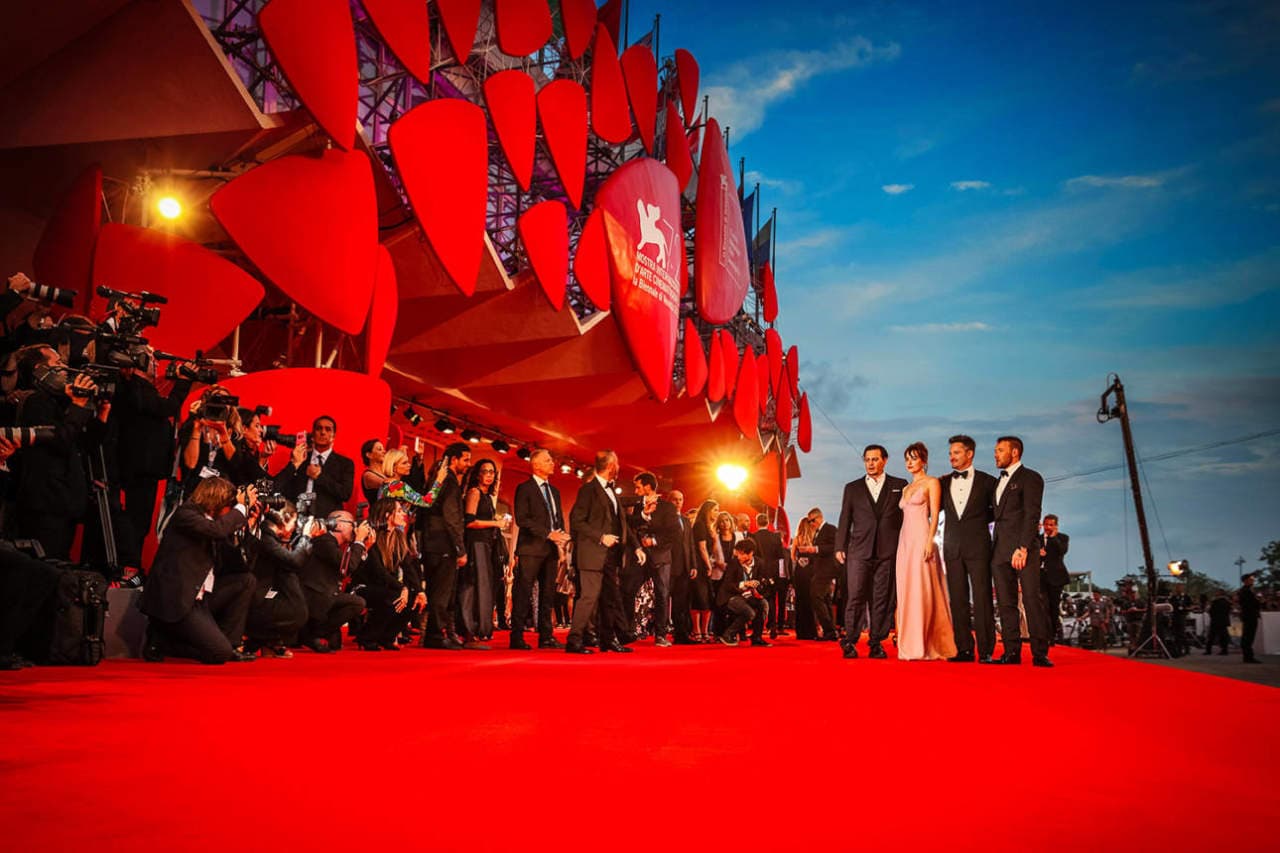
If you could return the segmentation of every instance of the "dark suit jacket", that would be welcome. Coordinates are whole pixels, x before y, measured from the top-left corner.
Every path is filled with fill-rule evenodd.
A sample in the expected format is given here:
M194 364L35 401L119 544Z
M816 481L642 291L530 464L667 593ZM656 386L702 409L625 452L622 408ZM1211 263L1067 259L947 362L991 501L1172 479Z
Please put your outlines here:
M994 492L997 482L996 478L975 468L971 468L972 483L963 518L958 512L951 497L952 473L939 478L941 489L941 508L945 513L943 552L944 559L965 559L989 562L991 555L991 539L990 524L993 519Z
M199 590L215 564L215 544L224 540L245 524L245 516L233 509L212 521L195 504L188 502L178 507L167 526L145 583L140 608L143 613L165 622L178 622L194 607Z
M1037 569L1039 565L1039 532L1044 484L1042 477L1036 472L1023 466L1012 474L1001 501L994 507L993 564L1005 564L1010 562L1014 551L1024 546L1027 550L1026 569Z
M518 529L516 553L536 561L544 559L550 555L555 546L548 538L553 529L546 501L536 481L531 477L517 486L514 501L514 519ZM554 506L557 527L564 529L563 510L559 490L548 482Z
M760 578L779 579L779 561L783 558L784 550L781 540L781 536L777 532L766 529L761 529L752 535L758 546L755 561ZM833 550L835 530L833 526L831 530ZM824 524L824 529L829 526Z
M674 505L664 500L658 500L650 518L647 522L642 515L643 502L634 505L629 514L629 522L638 542L643 536L653 536L657 544L646 549L649 558L661 563L673 564L674 555L683 545L683 530Z
M102 434L102 425L94 416L93 408L73 405L64 397L59 399L43 392L35 392L22 405L21 426L54 426L54 440L32 444L14 456L11 463L16 472L15 498L19 509L65 518L79 518L87 509L89 493L84 453L92 446L90 434Z
M635 540L625 519L620 501L617 513L597 477L593 476L579 490L570 517L570 530L573 537L577 566L580 571L601 571L611 550L600 543L606 533L620 536L620 542L612 549L621 555L635 548Z
M904 488L908 485L906 480L886 475L878 501L873 501L864 477L846 484L843 495L840 519L836 533L835 552L846 552L846 560L881 560L895 558L903 516L899 503Z
M1049 583L1055 586L1064 586L1070 582L1070 576L1064 562L1064 557L1069 547L1069 538L1066 534L1059 532L1055 537L1041 537L1043 542L1046 553L1042 560L1042 569L1044 576Z
M330 453L314 483L315 498L312 513L316 518L324 518L333 511L342 509L350 499L354 490L355 469L353 461L334 450ZM307 485L306 471L311 459L310 452L298 469L288 463L275 480L285 495L292 499L305 492Z
M340 592L343 580L342 570L343 550L332 533L326 533L312 540L310 552L298 576L307 599L312 618L322 618L328 611L331 599ZM349 550L348 572L353 572L358 568L364 556L364 547L358 543L351 543Z
M744 579L745 573L743 568L736 558L731 556L726 564L725 573L718 588L716 596L716 604L717 608L724 607L734 596L747 595L739 589L739 585ZM758 558L754 561L752 579L757 580L763 579L760 563Z
M176 380L168 396L163 398L152 383L140 376L118 382L110 417L118 423L117 460L122 480L127 482L151 479L160 480L169 477L174 462L175 444L173 420L179 415L182 403L190 392L191 382L187 380Z
M1242 621L1250 621L1255 622L1260 618L1261 606L1259 599L1251 587L1241 587L1238 591L1238 597L1240 608Z
M677 520L681 527L681 535L679 547L673 549L672 558L672 567L673 579L679 573L683 573L687 576L688 572L697 566L696 548L693 537L693 523L677 511Z
M419 509L418 522L421 534L421 546L423 554L447 555L454 558L466 554L465 537L465 512L462 486L457 477L451 474L444 478L435 502L429 507Z

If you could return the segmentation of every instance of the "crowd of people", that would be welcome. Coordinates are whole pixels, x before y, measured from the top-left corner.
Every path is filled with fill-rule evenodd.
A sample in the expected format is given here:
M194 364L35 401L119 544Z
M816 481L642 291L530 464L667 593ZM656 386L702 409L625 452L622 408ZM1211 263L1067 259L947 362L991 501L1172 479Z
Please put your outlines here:
M891 638L899 659L1018 665L1025 640L1035 666L1049 667L1048 648L1061 632L1058 603L1068 579L1063 559L1070 543L1054 515L1041 516L1043 478L1022 463L1023 442L1004 435L993 446L999 477L976 470L974 439L960 434L948 440L949 474L931 477L928 447L915 442L902 455L910 480L886 474L889 452L879 444L863 450L864 475L846 485L835 523L815 506L792 532L771 529L769 515L730 514L713 498L686 506L684 494L642 471L623 489L617 453L601 450L566 514L549 450L535 449L509 503L500 499L501 471L495 459L475 458L468 442L449 443L434 461L372 437L359 444L359 465L339 448L351 447L334 417L320 414L306 434L289 434L263 421L270 409L241 403L196 361L171 360L167 394L157 390L157 360L137 331L157 318L138 294L116 294L105 323L52 322L45 306L6 326L3 422L19 428L0 436L0 485L5 493L0 668L25 666L16 646L56 584L56 561L70 559L77 526L84 524L79 560L124 585L141 587L140 609L149 617L143 656L152 662L173 656L215 663L338 651L348 641L364 651L395 651L411 641L436 650L488 649L500 631L511 649L563 649L570 654L631 653L638 637L652 636L657 647L711 643L762 646L791 630L798 639L836 643L844 659L865 656L884 659ZM3 317L30 301L34 283L19 273L0 298ZM142 572L144 538L155 528L160 542L149 567ZM289 458L271 471L280 444ZM197 383L206 385L191 405L185 405Z

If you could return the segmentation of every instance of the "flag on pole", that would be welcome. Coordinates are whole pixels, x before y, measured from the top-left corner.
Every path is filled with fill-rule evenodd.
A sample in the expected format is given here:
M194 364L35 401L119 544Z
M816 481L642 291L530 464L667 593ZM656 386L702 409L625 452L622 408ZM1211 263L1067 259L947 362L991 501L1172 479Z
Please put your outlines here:
M744 240L749 240L753 230L756 191L753 189L751 193L747 194L741 203L744 228Z
M773 221L772 216L761 228L757 233L752 244L751 259L753 265L761 267L770 260L772 244L772 227Z

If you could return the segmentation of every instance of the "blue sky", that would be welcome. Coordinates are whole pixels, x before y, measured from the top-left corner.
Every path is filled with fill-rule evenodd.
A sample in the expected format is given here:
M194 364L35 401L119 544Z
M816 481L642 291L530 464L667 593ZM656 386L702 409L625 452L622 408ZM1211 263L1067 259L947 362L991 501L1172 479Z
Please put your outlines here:
M815 408L815 445L787 499L793 516L817 504L834 513L843 482L860 473L860 446L879 441L893 450L892 473L903 474L899 450L919 438L935 452L932 473L945 473L945 438L956 431L974 435L987 471L994 437L1012 431L1028 442L1026 464L1052 477L1123 461L1119 423L1099 426L1093 418L1109 371L1119 372L1128 389L1139 453L1151 455L1280 427L1280 22L1275 3L967 4L633 2L630 16L633 40L661 12L661 51L685 46L698 56L713 115L731 127L731 158L747 157L748 183L760 181L766 207L779 207L778 281L783 341L801 348L801 381L832 422ZM1197 570L1234 579L1237 554L1254 565L1261 545L1279 537L1280 436L1146 465L1155 559L1187 558ZM1119 471L1050 484L1045 501L1073 539L1068 565L1110 582L1142 563L1123 476Z

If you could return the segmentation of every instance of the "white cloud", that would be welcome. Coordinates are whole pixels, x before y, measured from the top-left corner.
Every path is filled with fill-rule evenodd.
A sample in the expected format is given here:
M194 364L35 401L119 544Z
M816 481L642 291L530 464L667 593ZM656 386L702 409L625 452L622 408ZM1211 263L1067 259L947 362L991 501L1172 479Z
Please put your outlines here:
M915 188L913 184L887 184L880 187L884 192L890 195L900 195L908 192Z
M795 194L803 191L804 187L801 182L767 177L764 173L754 170L746 170L744 177L744 189L758 183L763 188L775 189L783 194Z
M961 181L955 181L951 182L950 187L955 190L962 192L974 190L981 190L991 188L990 182L979 180L963 180Z
M937 144L935 140L928 138L919 138L901 144L895 148L894 155L898 160L908 160L922 155L934 149Z
M902 51L897 43L876 45L865 37L856 36L825 50L773 52L734 64L711 80L704 90L709 98L711 113L721 124L732 128L732 138L736 140L760 127L770 106L791 96L806 83L816 77L896 60Z
M911 325L895 325L890 327L891 331L902 333L941 333L964 332L982 332L991 331L995 328L985 322L930 323Z
M1071 178L1064 183L1068 189L1091 188L1154 188L1163 186L1167 177L1163 174L1111 176L1094 175L1090 174Z

